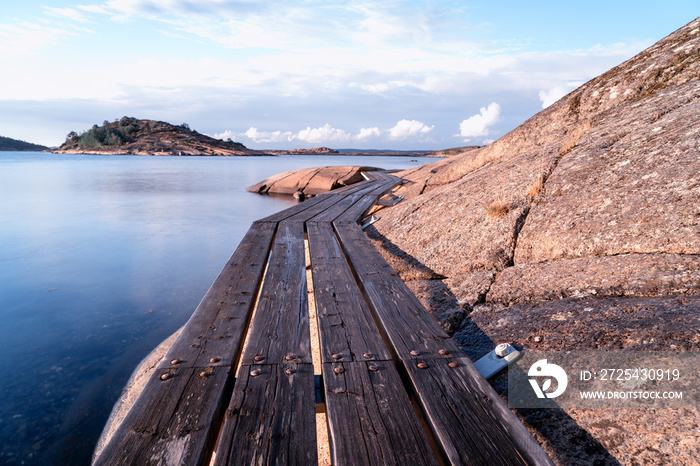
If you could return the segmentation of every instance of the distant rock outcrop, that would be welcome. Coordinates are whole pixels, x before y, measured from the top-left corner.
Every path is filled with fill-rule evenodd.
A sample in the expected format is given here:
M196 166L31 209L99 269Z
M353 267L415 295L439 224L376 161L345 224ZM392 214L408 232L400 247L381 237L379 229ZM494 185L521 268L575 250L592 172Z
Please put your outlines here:
M339 154L339 151L326 147L317 147L319 148L303 149L279 150L266 151L274 154L297 155L335 155Z
M527 350L641 350L700 351L700 20L695 20L635 57L578 88L493 144L398 174L413 182L400 189L407 200L378 214L380 220L367 230L381 251L407 283L476 359L493 348L494 342L508 341ZM695 464L700 450L697 409L651 410L578 410L519 411L534 435L558 464ZM505 377L496 382L497 388L505 391Z
M275 175L247 188L248 191L264 194L291 194L300 199L309 197L363 180L361 172L378 170L379 168L355 166L332 166L328 167L301 169Z
M223 156L268 155L263 152L248 149L243 144L229 140L225 141L201 134L190 129L188 125L184 124L177 126L162 121L144 120L128 117L124 117L112 123L105 121L102 126L94 125L91 129L80 134L73 132L69 134L66 140L54 153L109 154L163 155L190 155L199 156L214 155Z
M0 136L0 151L42 151L49 150L49 148L45 146L26 142L24 141Z

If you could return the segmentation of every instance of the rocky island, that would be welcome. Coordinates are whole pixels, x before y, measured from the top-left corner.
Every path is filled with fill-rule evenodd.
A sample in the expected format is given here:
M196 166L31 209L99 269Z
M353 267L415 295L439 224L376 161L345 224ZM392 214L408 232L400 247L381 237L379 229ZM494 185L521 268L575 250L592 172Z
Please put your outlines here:
M243 144L229 140L225 141L207 136L190 129L187 124L175 125L160 121L138 119L130 117L125 117L113 122L105 121L102 126L94 125L91 129L79 134L75 132L69 133L64 143L54 153L89 154L123 154L146 155L179 155L204 156L208 155L229 156L268 155L264 152L248 149Z

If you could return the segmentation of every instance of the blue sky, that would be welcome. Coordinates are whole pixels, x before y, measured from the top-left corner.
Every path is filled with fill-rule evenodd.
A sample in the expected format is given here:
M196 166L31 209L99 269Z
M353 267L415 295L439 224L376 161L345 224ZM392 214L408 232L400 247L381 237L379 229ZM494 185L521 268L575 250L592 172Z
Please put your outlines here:
M632 56L694 19L698 14L697 1L596 1L580 2L540 1L385 1L167 0L26 0L0 5L0 135L50 145L60 145L68 132L85 130L94 124L127 116L162 120L177 124L185 122L202 133L235 140L253 148L308 148L312 147L357 148L433 149L487 143L500 137L566 93Z

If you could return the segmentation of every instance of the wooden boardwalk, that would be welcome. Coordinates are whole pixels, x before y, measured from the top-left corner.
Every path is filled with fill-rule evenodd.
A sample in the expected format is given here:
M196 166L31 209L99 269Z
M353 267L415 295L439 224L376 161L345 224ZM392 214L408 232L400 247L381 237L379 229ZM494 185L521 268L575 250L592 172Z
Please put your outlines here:
M254 223L194 313L123 422L96 462L100 465L160 465L317 464L316 390L310 335L306 257L310 257L320 345L324 406L329 436L333 465L389 464L404 465L437 464L552 464L549 458L461 350L410 291L363 234L357 222L382 195L401 181L383 172L369 172L367 181L326 193Z

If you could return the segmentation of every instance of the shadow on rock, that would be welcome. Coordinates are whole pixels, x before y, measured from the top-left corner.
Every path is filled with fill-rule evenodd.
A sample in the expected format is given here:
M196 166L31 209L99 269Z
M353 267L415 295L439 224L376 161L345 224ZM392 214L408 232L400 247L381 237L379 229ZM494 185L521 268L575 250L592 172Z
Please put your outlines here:
M371 227L366 231L387 261L395 268L406 284L426 308L457 341L472 361L477 360L495 348L496 342L471 319L472 305L483 301L485 297L483 292L477 293L475 302L458 298L445 283L450 278L439 275L388 240L375 229ZM584 429L562 409L553 404L552 408L542 409L514 409L519 418L542 446L555 463L570 465L617 465L621 464L591 434ZM498 394L505 399L508 394L508 376L506 371L488 380ZM517 370L521 370L516 366L512 366Z

